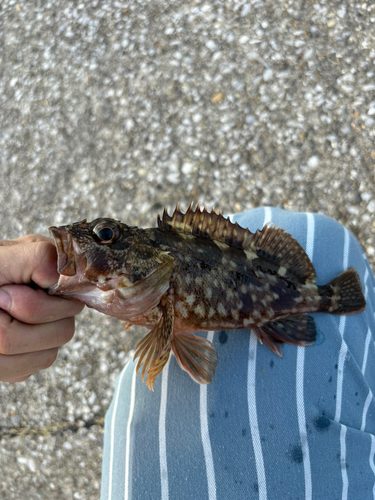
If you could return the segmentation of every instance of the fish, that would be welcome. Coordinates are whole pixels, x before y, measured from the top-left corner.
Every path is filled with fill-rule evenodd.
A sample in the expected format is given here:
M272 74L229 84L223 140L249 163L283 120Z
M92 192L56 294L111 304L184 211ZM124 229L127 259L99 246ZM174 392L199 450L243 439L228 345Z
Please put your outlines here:
M139 358L136 369L152 391L156 379L173 353L179 365L200 385L212 382L218 359L213 343L195 334L201 331L251 329L260 341L281 357L283 343L309 347L315 342L317 334L315 321L308 313L319 312L341 315L348 315L363 312L366 305L358 272L352 266L324 285L316 285L316 273L312 263L300 244L284 229L269 223L252 233L213 209L209 211L198 204L195 209L192 203L185 213L177 205L171 217L165 208L162 217L158 216L157 227L147 229L129 225L110 218L98 218L90 222L84 220L68 225L48 228L56 242L58 281L47 293L82 302L98 311L134 325L145 327L150 330L136 346L134 360Z

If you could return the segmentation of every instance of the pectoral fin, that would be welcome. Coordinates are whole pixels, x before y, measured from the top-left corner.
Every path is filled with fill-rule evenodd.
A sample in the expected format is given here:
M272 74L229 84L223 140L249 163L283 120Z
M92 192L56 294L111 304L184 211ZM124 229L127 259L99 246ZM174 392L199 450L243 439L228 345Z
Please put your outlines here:
M156 377L160 374L169 358L172 345L171 344L173 334L174 314L172 300L167 296L163 301L163 312L161 318L151 331L137 344L135 354L133 359L140 357L136 368L137 373L142 366L142 381L144 381L144 377L147 376L147 385L152 391Z
M205 339L192 334L182 333L178 333L173 336L172 343L173 352L181 368L187 372L197 383L203 384L207 384L212 381L217 362L217 354L211 342L210 342Z

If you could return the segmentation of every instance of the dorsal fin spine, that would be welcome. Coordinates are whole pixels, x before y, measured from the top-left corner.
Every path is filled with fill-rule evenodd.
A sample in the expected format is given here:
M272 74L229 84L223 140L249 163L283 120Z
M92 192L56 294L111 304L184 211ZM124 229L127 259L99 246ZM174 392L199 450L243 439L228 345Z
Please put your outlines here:
M163 221L164 226L167 222L167 209L166 205L163 212L162 221L163 219Z
M238 223L232 223L230 219L222 216L221 211L218 213L213 209L208 213L206 204L202 210L199 203L194 211L193 202L188 208L185 214L181 211L178 204L171 217L165 208L161 219L158 215L158 225L159 229L189 235L193 235L211 239L234 247L246 249L250 247L254 234L247 229L242 228Z
M195 234L200 234L199 228L201 216L200 206L200 202L198 202L196 209L194 213L191 225L192 227L192 234L197 233ZM195 226L197 229L197 231L194 231Z

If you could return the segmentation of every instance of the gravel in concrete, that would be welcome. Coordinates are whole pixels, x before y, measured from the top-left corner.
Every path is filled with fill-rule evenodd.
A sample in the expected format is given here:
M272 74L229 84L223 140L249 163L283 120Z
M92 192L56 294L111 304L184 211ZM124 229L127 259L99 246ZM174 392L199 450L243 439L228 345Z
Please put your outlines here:
M0 8L0 162L1 238L12 238L31 232L47 233L47 226L103 216L116 217L132 225L153 226L164 204L171 208L179 201L184 209L194 199L231 213L266 204L292 210L321 212L342 222L357 236L375 267L375 7L371 2L272 0L232 1L86 1L2 0ZM114 380L143 331L135 328L126 333L121 323L87 309L78 317L76 338L61 350L54 366L17 385L0 384L0 499L43 499L60 500L99 498L103 418L112 396Z

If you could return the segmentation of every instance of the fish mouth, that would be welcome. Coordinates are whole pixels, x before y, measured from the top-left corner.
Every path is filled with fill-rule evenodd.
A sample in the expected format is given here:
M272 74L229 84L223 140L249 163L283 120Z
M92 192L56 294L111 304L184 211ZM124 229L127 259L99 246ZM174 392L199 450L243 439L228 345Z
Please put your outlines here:
M57 270L60 275L69 276L76 276L76 270L75 255L73 245L73 241L71 236L69 232L63 227L58 227L53 226L49 228L49 230L53 237L55 242L57 253Z

